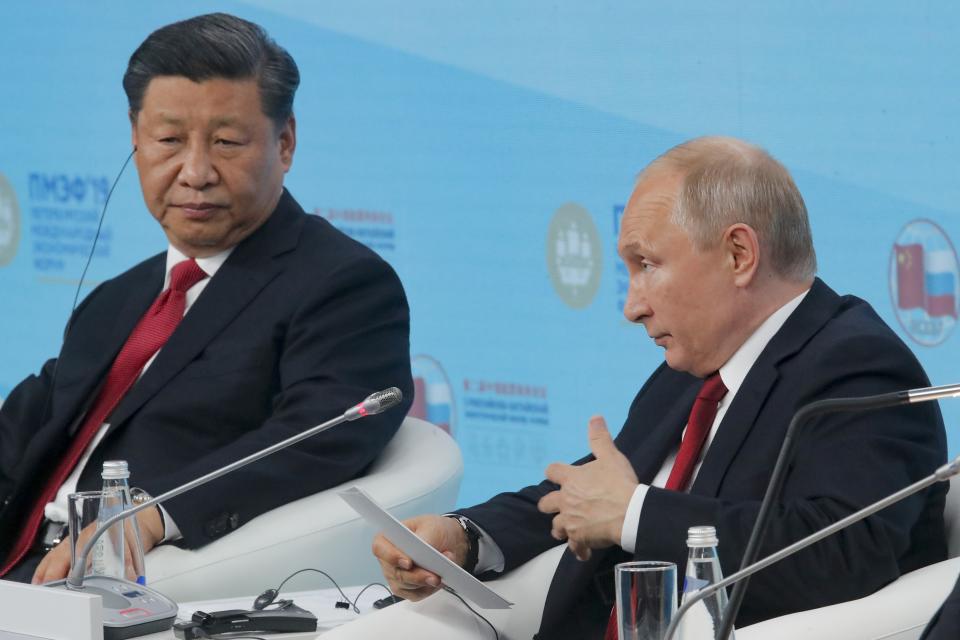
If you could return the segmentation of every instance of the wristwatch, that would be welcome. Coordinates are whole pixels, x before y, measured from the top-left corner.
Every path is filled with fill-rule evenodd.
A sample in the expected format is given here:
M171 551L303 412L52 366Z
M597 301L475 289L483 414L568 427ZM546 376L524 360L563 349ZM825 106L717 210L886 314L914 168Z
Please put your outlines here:
M143 489L136 487L130 488L131 499L133 506L136 507L153 499L153 497ZM163 511L158 504L154 506L160 518L160 521L163 533L161 541L166 541L166 521Z
M479 554L479 540L481 536L480 531L472 521L462 515L454 514L450 514L447 516L457 521L463 529L466 535L468 543L467 555L463 567L468 573L473 574L478 562Z
M144 490L137 487L130 488L131 500L134 506L138 506L152 499L152 496Z

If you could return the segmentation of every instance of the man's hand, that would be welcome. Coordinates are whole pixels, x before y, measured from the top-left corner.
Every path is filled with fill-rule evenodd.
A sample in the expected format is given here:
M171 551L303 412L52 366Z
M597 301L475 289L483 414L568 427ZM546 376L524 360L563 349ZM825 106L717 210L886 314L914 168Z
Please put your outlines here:
M39 564L32 579L32 584L39 584L65 578L69 572L70 566L70 538L64 540L48 553ZM163 522L157 507L139 512L136 516L139 526L143 551L145 554L163 538ZM127 579L136 580L132 559L130 540L133 528L128 525L123 528L128 542L124 545ZM97 523L93 523L82 530L79 536L77 553L81 553L83 547L92 535L96 529Z
M372 551L380 563L382 572L394 594L409 600L418 601L434 593L440 587L440 576L414 565L411 559L380 533L373 540ZM403 524L430 545L462 567L466 560L469 542L463 529L455 519L437 515L421 515L404 521Z
M588 437L591 451L596 459L581 466L554 463L547 467L546 478L560 485L559 490L549 493L538 502L540 512L557 514L553 521L551 534L558 540L567 539L570 550L581 560L588 560L592 549L619 545L626 511L632 496L639 483L630 461L617 449L602 417L594 416L589 420Z

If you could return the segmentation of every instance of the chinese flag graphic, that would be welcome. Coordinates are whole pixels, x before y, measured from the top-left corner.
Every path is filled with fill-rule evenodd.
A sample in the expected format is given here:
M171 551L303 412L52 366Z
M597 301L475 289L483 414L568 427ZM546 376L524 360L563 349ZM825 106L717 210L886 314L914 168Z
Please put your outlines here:
M895 245L895 252L897 267L898 308L903 309L923 308L924 304L925 292L924 273L923 246L919 244L909 244L905 245Z

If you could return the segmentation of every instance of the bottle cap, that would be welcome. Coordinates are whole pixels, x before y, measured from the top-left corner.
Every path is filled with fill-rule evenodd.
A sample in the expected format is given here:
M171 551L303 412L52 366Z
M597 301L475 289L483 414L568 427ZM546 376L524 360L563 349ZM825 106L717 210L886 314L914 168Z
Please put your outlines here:
M130 475L127 461L122 460L103 461L102 476L103 479L128 479Z
M711 526L693 526L688 529L688 534L687 543L688 547L709 547L718 545L718 540L715 527Z

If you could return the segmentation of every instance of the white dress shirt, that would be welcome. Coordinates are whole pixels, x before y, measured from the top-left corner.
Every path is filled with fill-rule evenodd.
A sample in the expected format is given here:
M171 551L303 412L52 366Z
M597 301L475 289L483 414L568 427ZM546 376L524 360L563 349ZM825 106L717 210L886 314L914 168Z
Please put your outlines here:
M68 519L67 495L76 492L79 479L93 451L105 435L109 427L109 423L104 423L84 452L73 471L60 488L53 501L45 505L45 517L52 521L66 523ZM209 277L199 281L186 292L185 315L233 250L231 247L225 251L210 257L196 259L197 264ZM167 249L165 278L162 290L169 288L171 271L174 266L189 258L171 245ZM179 528L161 505L165 528L163 542L181 538ZM160 351L158 350L148 361L141 372L141 376L152 363ZM136 469L131 469L131 477L136 485Z
M804 291L771 314L750 336L719 370L720 377L728 391L719 404L716 415L695 467L689 484L692 485L708 449L724 416L734 399L748 373L769 341L780 329L806 295ZM642 484L638 485L627 508L619 543L626 552L633 553L636 546L636 537L645 497L650 486L661 488L665 486L679 449L679 444L667 457L659 471L650 485ZM504 566L503 554L496 543L481 530L478 561L476 573L487 571L502 571Z

